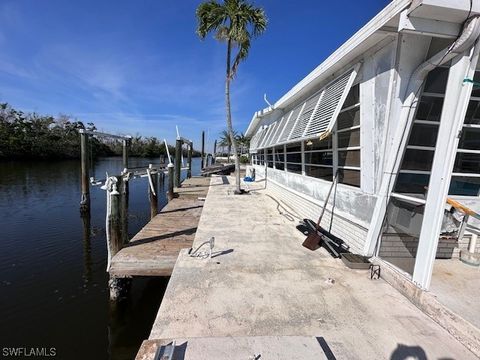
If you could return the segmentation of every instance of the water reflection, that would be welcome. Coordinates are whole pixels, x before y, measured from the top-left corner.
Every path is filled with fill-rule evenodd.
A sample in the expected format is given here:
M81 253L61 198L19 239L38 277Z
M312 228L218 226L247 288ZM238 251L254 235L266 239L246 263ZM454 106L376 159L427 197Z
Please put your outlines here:
M80 189L80 161L30 161L0 163L0 269L0 347L11 346L54 346L57 350L58 358L79 359L112 359L133 358L142 340L147 339L166 285L166 279L134 279L129 299L111 311L107 286L105 224L105 192L98 187L91 187L91 214L87 217L80 217L79 211ZM128 231L130 238L143 227L150 217L146 177L129 182ZM122 168L122 158L97 159L94 164L95 174L102 178L107 170L110 174L119 174ZM130 159L130 166L146 166L157 159ZM161 181L158 193L159 209L166 203L165 188ZM194 160L194 175L199 173L200 161Z

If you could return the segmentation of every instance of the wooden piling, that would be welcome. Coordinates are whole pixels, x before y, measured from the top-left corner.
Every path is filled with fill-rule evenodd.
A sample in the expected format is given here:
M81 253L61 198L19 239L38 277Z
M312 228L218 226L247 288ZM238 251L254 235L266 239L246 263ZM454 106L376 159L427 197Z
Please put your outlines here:
M91 244L91 217L90 212L81 213L81 217L83 225L83 254L84 264L83 277L86 284L92 280L92 267Z
M175 178L174 176L175 181L174 183L175 187L180 187L181 185L181 166L182 146L182 142L181 138L176 140L175 155Z
M193 143L190 143L188 147L188 159L187 161L188 165L187 178L191 178L192 176L192 163L193 147Z
M167 195L168 201L170 201L175 197L174 194L174 165L170 163L169 163L167 167L168 169L168 190Z
M90 211L90 204L89 181L88 146L88 135L80 130L81 159L81 193L80 210L83 214Z
M123 142L123 150L122 154L123 160L123 167L124 169L128 169L129 163L128 164L130 141L129 139L124 139Z
M109 214L108 219L109 241L110 257L112 257L123 247L124 241L122 234L123 233L122 228L122 199L121 192L122 194L123 181L122 176L117 176L117 183L113 185L113 189L111 192L107 190L107 194L110 198L110 212L108 208L107 210Z
M109 257L108 261L110 265L112 257L118 253L128 241L128 228L126 225L126 217L127 213L126 204L126 191L125 183L122 176L117 176L117 182L112 187L112 192L107 188L107 195L109 204L109 210L107 207L108 219L108 238L107 244L109 251ZM116 300L122 296L128 288L125 284L128 283L128 280L114 277L110 277L109 282L110 300Z
M212 160L212 164L213 166L216 162L216 156L217 144L217 140L215 140L214 143L213 153L212 156L213 156Z
M158 213L158 177L157 173L153 173L153 175L150 171L148 175L149 176L149 180L148 189L150 205L150 218L153 219Z
M204 162L205 150L205 131L202 131L202 135L201 152L201 168L202 170L205 166Z

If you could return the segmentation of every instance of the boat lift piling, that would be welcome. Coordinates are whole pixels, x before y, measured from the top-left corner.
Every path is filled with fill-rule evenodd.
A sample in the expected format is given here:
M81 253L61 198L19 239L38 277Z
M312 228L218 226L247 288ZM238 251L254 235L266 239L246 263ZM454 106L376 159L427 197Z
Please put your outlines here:
M123 149L122 153L123 163L124 170L128 168L129 149L132 136L125 136L115 135L96 131L81 129L79 131L80 136L81 156L81 194L80 209L81 213L85 213L90 212L90 196L89 157L90 144L89 137L93 136L118 139L123 140ZM125 190L128 196L128 189Z

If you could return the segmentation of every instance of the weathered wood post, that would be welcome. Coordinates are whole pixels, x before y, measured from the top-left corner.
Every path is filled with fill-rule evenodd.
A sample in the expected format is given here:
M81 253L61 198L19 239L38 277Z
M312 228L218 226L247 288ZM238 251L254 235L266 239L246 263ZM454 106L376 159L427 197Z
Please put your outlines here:
M122 196L125 196L125 190L123 176L116 176L110 188L107 187L107 211L108 217L107 240L107 244L109 252L108 267L110 267L111 261L114 255L118 253L126 242L126 237L128 240L128 234L125 233L124 225L122 222L122 211ZM111 300L116 300L123 295L128 288L129 279L119 278L110 275L109 286Z
M79 129L80 135L81 157L81 194L80 209L81 213L85 213L90 211L90 204L89 181L88 146L88 136L82 128L80 131Z
M128 214L129 196L129 192L128 173L124 173L119 177L121 180L118 186L118 190L120 194L120 217L121 227L122 245L129 243L128 228Z
M124 138L126 139L123 139L122 159L123 167L123 173L127 174L128 170L128 157L130 153L130 147L131 139L130 139ZM124 190L122 193L122 202L124 199L124 204L126 208L128 208L129 192L128 181L123 182Z
M201 169L203 169L205 164L204 165L205 148L205 131L202 131L202 135L201 152Z
M176 140L175 157L175 180L174 184L176 188L181 186L181 166L182 146L182 142L181 138Z
M124 139L123 142L123 150L122 154L123 160L123 167L124 169L128 169L128 163L130 143L130 139Z
M171 163L169 163L167 167L168 169L168 190L167 195L168 201L170 201L175 197L174 194L174 165Z
M153 169L151 163L148 170L147 171L149 183L148 189L150 205L150 216L152 220L158 213L158 177L157 173L152 173Z
M83 276L86 283L90 282L92 279L92 268L91 245L91 216L89 212L88 212L81 214L83 226L83 249L84 267Z
M214 143L213 155L212 162L213 166L216 162L216 156L217 144L217 140L215 140Z
M191 178L192 176L192 162L193 148L193 144L194 143L190 142L188 148L188 156L187 160L188 164L187 178Z

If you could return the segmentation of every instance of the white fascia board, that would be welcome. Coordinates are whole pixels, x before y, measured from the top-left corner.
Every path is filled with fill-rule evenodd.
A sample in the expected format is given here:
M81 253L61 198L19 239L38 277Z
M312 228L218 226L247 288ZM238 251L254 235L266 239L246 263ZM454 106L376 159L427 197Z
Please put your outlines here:
M356 33L314 70L296 85L273 105L276 108L285 108L301 94L320 83L335 71L340 69L340 67L345 66L345 58L347 57L352 60L368 48L362 48L365 41L373 35L408 6L412 0L394 0Z
M459 34L461 30L461 23L456 23L431 19L422 18L409 15L408 10L404 10L400 16L398 32L406 32L416 34L455 39Z
M416 17L456 23L461 23L465 21L466 17L470 14L470 16L480 13L480 2L476 0L472 0L472 8L470 13L470 0L413 0L411 6L408 11L408 15Z

